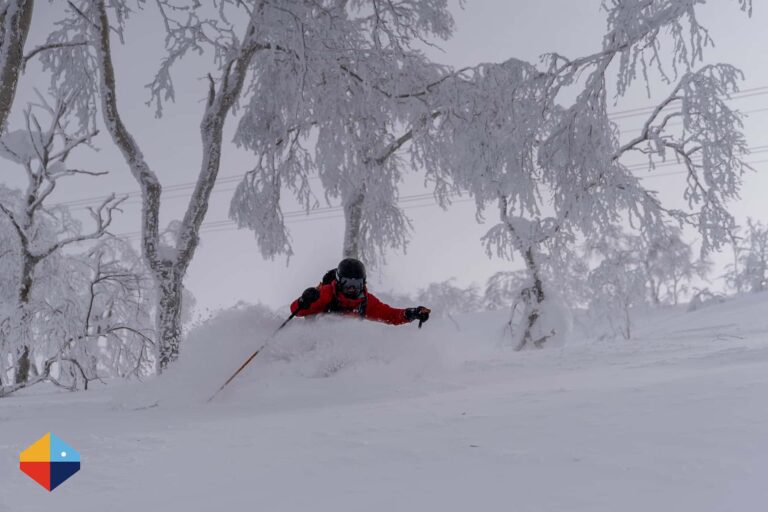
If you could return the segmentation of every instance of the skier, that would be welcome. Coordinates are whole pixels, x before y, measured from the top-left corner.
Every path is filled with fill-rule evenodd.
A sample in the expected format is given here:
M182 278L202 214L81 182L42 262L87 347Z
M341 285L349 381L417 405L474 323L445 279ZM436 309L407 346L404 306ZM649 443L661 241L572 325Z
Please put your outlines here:
M337 268L328 271L319 286L307 288L291 305L291 312L298 316L309 316L324 313L332 313L369 319L395 325L405 324L418 319L422 323L428 320L431 310L423 306L401 309L392 307L384 303L367 291L365 266L358 259L346 258L340 262Z

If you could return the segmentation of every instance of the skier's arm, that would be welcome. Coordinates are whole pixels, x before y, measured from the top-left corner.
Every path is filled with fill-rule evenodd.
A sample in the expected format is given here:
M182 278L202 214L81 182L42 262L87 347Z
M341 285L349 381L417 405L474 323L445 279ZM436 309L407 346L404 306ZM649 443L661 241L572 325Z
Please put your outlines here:
M307 304L305 296L310 289L305 290L301 297L295 300L290 306L291 312L300 317L313 315L324 312L332 299L333 292L330 285L321 285L317 290L319 294L316 299Z
M392 307L382 302L372 294L368 292L367 297L366 313L365 316L368 319L382 322L394 325L399 325L409 323L412 319L406 318L406 310Z

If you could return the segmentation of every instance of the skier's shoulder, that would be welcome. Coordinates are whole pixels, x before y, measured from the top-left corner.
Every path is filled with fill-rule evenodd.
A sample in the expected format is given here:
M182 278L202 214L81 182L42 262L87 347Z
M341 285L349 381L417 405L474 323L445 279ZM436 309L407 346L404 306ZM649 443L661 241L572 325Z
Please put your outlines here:
M372 304L383 304L383 303L376 295L371 292L366 290L366 294L365 295L368 305Z
M317 287L320 293L321 300L329 299L334 296L335 292L335 281L329 283L320 283Z

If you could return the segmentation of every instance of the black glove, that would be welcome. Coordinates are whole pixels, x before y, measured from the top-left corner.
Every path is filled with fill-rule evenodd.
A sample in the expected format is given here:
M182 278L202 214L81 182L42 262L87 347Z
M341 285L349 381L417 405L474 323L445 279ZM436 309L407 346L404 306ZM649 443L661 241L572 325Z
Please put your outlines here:
M426 322L429 318L431 310L423 306L419 306L414 308L407 308L405 311L405 316L408 321L412 321L417 319L421 322Z
M298 309L304 309L308 308L311 304L318 300L320 296L320 292L316 287L311 287L306 289L298 300Z

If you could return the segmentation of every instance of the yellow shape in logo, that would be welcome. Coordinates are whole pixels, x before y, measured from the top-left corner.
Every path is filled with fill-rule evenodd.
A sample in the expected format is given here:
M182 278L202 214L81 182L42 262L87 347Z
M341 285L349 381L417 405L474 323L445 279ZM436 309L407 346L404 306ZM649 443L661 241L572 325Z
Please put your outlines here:
M20 454L20 462L46 462L50 461L50 454L51 440L50 433L46 434L30 446Z

